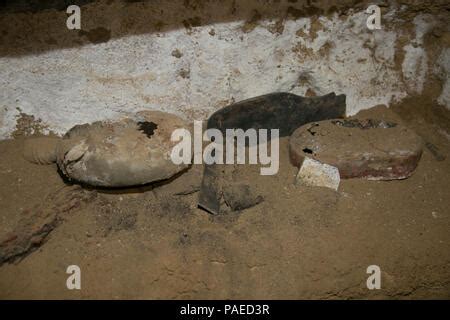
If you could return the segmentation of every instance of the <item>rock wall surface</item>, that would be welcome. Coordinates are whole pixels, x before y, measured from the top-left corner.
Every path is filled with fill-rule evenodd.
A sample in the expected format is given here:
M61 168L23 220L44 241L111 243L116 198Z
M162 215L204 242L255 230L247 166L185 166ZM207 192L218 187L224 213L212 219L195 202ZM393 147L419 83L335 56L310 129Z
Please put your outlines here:
M445 1L422 2L412 1L387 2L341 1L333 5L326 1L267 0L233 1L117 1L85 1L81 8L81 30L68 30L66 24L67 14L64 9L47 7L39 10L0 10L0 138L12 137L26 123L28 132L37 131L63 133L75 124L120 117L143 109L169 111L189 119L205 119L216 110L230 103L274 91L283 91L303 95L322 95L332 91L347 94L347 114L352 115L361 110L380 104L391 105L410 95L421 95L429 85L434 85L437 102L450 108L448 71L450 56L449 8ZM366 23L369 16L365 9L374 2L381 6L382 26L381 30L368 30Z

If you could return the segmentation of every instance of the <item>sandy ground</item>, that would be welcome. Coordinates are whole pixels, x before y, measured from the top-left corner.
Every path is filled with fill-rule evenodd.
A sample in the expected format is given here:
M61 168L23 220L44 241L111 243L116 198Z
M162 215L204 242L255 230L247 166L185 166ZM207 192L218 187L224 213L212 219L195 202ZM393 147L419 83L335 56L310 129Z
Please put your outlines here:
M338 192L322 188L301 187L293 185L296 169L289 163L286 139L280 145L281 168L278 175L262 177L255 173L259 168L247 168L249 175L233 174L253 184L264 197L264 201L253 208L221 216L212 216L196 207L197 195L196 188L201 178L201 168L195 167L171 183L162 186L120 190L87 190L93 196L81 205L68 210L64 203L66 196L80 191L78 186L64 183L54 165L40 166L26 162L21 156L23 139L0 141L0 238L13 230L21 217L39 209L67 211L61 222L47 237L45 243L19 260L0 267L0 298L65 299L77 298L150 299L190 299L230 298L239 299L270 298L305 299L380 298L408 299L413 298L450 298L450 199L449 195L450 151L449 128L410 108L406 113L400 105L398 111L423 138L438 148L440 158L425 149L418 167L411 178L400 181L370 181L355 179L342 181ZM66 285L66 267L75 264L81 267L81 290L67 290ZM382 269L381 290L368 290L366 268L374 263ZM181 191L186 195L175 195Z

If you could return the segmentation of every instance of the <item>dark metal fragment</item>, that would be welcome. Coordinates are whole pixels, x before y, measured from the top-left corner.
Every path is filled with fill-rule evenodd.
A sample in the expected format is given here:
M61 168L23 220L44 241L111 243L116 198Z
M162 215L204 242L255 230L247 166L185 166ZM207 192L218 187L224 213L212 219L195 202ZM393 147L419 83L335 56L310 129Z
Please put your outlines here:
M208 119L207 128L215 128L220 130L224 135L227 129L240 129L247 130L251 128L257 129L279 129L279 137L290 136L295 129L307 123L322 120L339 118L345 116L345 95L336 95L332 93L319 97L302 97L294 94L281 92L279 93L273 93L245 100L225 107L217 111ZM223 175L220 165L213 164L211 165L205 165L204 174L199 199L199 206L213 214L220 214L220 201L223 195L223 189L227 185L222 185Z

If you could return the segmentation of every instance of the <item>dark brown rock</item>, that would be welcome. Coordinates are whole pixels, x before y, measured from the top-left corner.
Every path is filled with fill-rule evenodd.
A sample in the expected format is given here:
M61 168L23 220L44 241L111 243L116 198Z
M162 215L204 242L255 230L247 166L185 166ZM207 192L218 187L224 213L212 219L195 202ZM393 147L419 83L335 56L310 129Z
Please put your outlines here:
M405 179L412 174L418 163L422 154L423 144L421 138L394 117L386 117L387 110L380 108L380 116L375 112L370 113L371 118L365 118L363 114L348 119L328 120L306 124L295 131L290 138L290 158L293 165L300 166L305 156L310 157L323 163L329 164L338 168L342 179L360 177L375 180Z

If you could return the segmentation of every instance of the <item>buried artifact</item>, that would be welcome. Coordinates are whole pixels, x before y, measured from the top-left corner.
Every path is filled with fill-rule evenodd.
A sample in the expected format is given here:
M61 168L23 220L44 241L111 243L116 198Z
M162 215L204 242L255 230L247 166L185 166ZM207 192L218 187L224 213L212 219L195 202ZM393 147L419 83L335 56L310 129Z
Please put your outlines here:
M253 129L279 129L279 137L289 136L296 129L302 125L310 122L343 117L345 116L345 95L336 95L332 93L319 97L303 97L288 93L273 93L261 96L239 102L228 106L216 112L208 119L207 128L214 128L219 129L223 134L228 129L240 129L244 130ZM223 173L219 164L206 164L204 170L203 179L199 197L199 206L211 213L218 214L221 212L221 201L226 191L227 186L223 182Z
M423 143L420 137L400 122L395 122L388 120L369 118L351 118L343 120L338 119L328 120L307 124L297 129L290 138L289 145L290 160L293 165L300 167L305 158L311 158L322 163L338 168L341 179L356 178L365 178L371 180L388 180L408 178L417 166L422 154Z
M185 164L175 164L171 161L170 154L175 142L171 142L171 135L174 130L181 128L189 130L188 123L175 115L157 111L142 111L131 117L116 121L100 121L90 124L76 125L61 138L36 138L25 141L24 148L24 157L31 162L42 164L56 162L61 172L69 179L94 186L107 187L123 187L141 185L160 180L168 179L189 166Z

